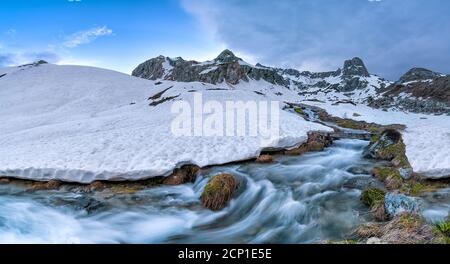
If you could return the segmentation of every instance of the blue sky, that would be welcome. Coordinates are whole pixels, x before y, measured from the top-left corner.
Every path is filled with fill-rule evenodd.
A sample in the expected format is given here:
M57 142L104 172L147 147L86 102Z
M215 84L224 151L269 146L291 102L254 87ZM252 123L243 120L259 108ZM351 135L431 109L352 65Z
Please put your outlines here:
M372 73L395 79L412 67L421 66L445 73L450 73L450 0L280 0L276 1L260 0L130 0L126 1L112 0L0 0L0 66L25 63L37 59L45 59L53 63L90 65L112 69L128 73L138 64L146 59L160 55L179 56L189 59L204 60L214 58L223 48L229 48L251 63L260 62L267 65L317 71L332 70L342 66L343 60L356 56L362 57Z

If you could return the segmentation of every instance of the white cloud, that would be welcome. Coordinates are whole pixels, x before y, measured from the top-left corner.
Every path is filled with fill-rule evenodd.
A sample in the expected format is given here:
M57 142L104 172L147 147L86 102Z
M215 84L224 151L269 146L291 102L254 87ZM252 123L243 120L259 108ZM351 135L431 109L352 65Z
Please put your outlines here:
M63 44L65 47L70 48L75 48L81 45L89 43L102 36L108 36L113 34L113 31L105 26L101 27L97 27L82 31L76 33L67 38L67 39Z

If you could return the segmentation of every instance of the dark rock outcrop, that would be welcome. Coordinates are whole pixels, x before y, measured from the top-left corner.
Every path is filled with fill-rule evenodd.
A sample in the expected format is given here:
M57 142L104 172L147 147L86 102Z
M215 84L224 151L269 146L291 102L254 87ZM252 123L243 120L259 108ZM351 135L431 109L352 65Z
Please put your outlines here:
M235 85L242 81L247 82L251 80L263 80L271 84L283 86L289 88L293 85L302 90L313 87L323 89L327 91L334 90L341 92L349 92L359 89L367 88L369 84L366 78L371 76L363 62L360 58L355 58L345 61L343 69L339 69L335 71L314 73L307 71L302 72L292 69L271 68L258 63L254 66L247 63L237 56L230 50L225 50L213 60L200 63L195 61L187 61L181 58L172 58L161 56L147 61L141 64L133 71L132 75L138 77L153 80L161 79L174 81L187 82L200 82L216 84L224 82ZM336 80L331 83L326 79L331 77ZM312 79L306 82L303 79ZM380 83L384 82L380 77Z
M356 76L369 77L370 75L362 59L355 57L354 59L348 60L344 62L343 75L344 77L351 76Z
M393 107L411 112L422 113L445 114L450 115L450 76L446 76L423 68L413 68L404 75L395 83L382 90L381 98L373 99L368 101L369 106L376 108L381 108L385 109Z
M230 50L225 50L216 58L212 61L201 63L194 61L187 61L181 58L174 59L162 56L149 60L141 64L133 71L132 75L138 77L153 80L161 79L184 82L203 82L215 84L225 82L232 84L236 84L242 81L248 82L249 79L260 80L262 79L270 83L285 86L289 83L274 70L270 68L261 66L252 66L246 63L240 58L236 57Z
M427 69L423 68L412 68L399 79L399 83L404 83L414 81L421 81L434 79L443 76L439 73L437 73Z

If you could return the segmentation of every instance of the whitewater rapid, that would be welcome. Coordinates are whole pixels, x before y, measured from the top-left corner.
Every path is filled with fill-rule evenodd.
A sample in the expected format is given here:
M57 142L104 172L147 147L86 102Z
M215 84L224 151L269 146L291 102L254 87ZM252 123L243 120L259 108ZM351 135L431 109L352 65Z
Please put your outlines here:
M82 193L61 190L49 191L30 191L12 184L0 185L0 243L318 243L328 240L343 240L359 225L372 220L367 208L359 200L362 189L379 184L370 175L369 171L376 164L362 158L362 152L369 142L356 140L340 140L324 151L298 156L276 156L273 164L256 164L251 162L210 168L203 171L194 184L173 187L165 186L146 189L135 193L113 195L107 192ZM237 194L228 207L219 212L211 212L200 205L200 195L209 178L221 172L231 173L239 178L241 184Z

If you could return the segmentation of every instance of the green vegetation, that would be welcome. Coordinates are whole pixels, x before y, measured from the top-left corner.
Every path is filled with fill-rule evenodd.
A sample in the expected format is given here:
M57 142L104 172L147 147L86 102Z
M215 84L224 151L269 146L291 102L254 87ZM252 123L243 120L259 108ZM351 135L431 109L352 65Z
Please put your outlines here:
M201 196L202 203L205 207L210 209L216 211L223 209L232 197L234 193L238 186L238 182L236 178L232 175L228 174L221 174L212 178L205 187L205 188Z
M301 115L305 115L304 111L300 108L294 108L295 112Z
M384 201L386 193L382 190L375 188L368 188L362 192L361 199L362 202L366 205L372 207L377 205L384 204Z
M440 223L436 225L439 231L446 236L450 238L450 221L448 221L446 222Z
M379 154L382 159L388 160L392 160L400 156L405 156L406 159L405 153L406 149L406 148L402 140L401 140L395 144L380 149Z
M393 178L402 180L401 174L400 173L397 169L389 167L378 167L373 170L373 172L374 176L383 181L385 181Z

